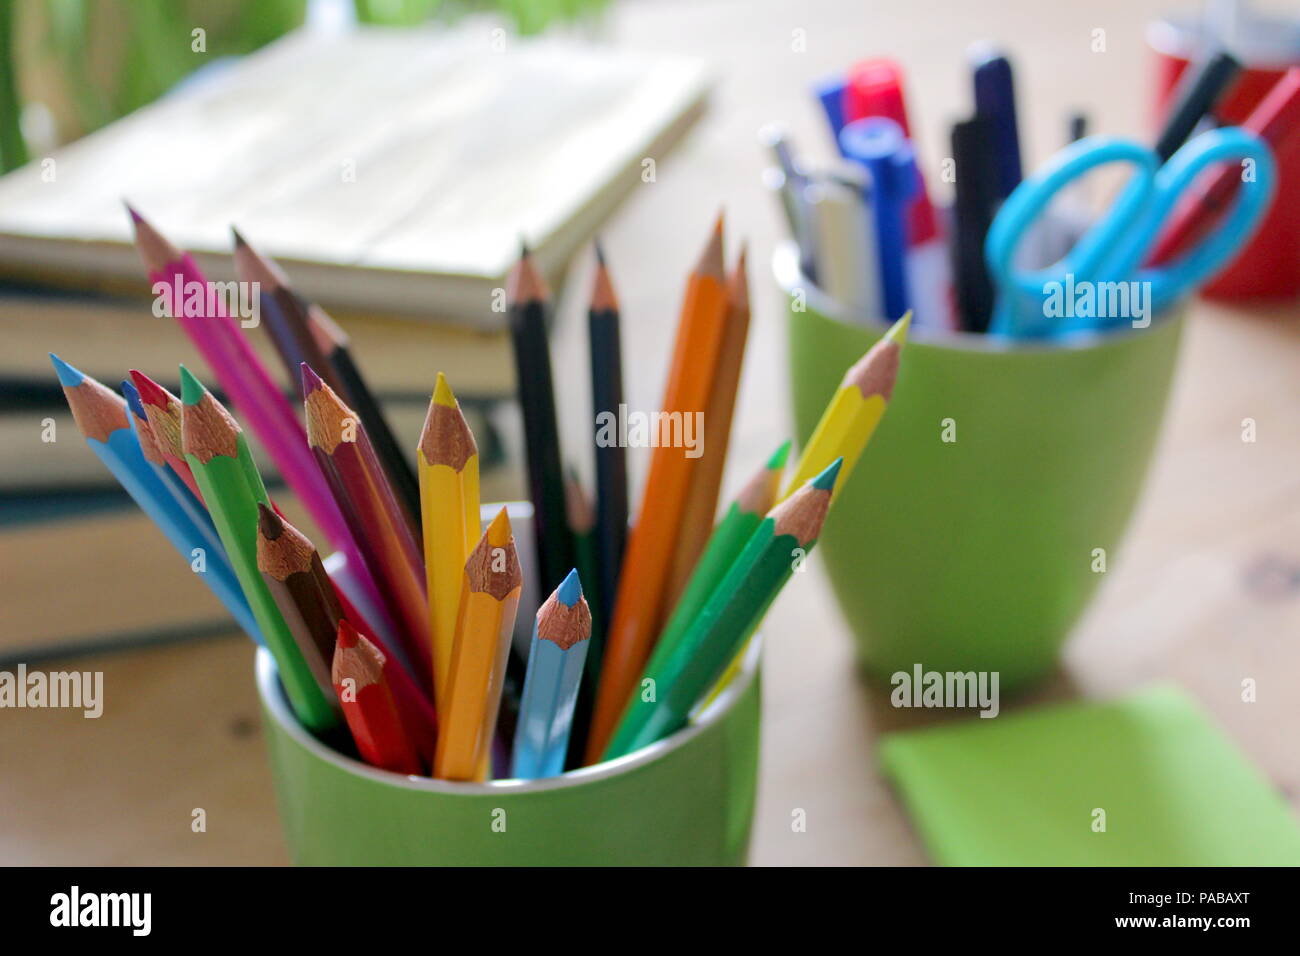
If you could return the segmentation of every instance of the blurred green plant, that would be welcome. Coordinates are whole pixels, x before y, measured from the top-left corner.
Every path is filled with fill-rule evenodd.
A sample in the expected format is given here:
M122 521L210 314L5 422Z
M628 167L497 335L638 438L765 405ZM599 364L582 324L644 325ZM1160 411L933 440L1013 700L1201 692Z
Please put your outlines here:
M303 23L308 0L44 0L30 5L22 0L0 0L0 170L7 171L25 163L28 155L21 123L20 68L24 66L19 37L36 37L71 102L79 132L89 132L157 98L198 67L217 58L250 53ZM448 20L473 12L495 11L503 15L520 35L537 34L556 23L579 18L604 7L609 0L351 0L358 23L409 27L433 20ZM194 57L194 29L201 26L204 57ZM34 23L22 22L30 13Z

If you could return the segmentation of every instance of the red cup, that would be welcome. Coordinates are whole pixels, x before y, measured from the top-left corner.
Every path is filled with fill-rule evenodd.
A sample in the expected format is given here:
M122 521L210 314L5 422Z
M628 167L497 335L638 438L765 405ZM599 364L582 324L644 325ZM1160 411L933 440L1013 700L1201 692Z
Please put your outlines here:
M1289 299L1300 295L1300 151L1294 151L1288 159L1278 164L1278 188L1272 203L1252 241L1201 292L1206 297L1229 300L1260 299ZM1228 125L1242 122L1290 66L1300 65L1300 47L1259 52L1258 59L1234 46L1230 51L1240 59L1245 53L1244 68L1214 112L1216 120ZM1204 27L1189 21L1166 20L1153 23L1148 31L1148 42L1156 54L1155 103L1155 124L1158 129L1172 93L1195 52L1202 47ZM1292 25L1291 34L1300 37L1300 26Z

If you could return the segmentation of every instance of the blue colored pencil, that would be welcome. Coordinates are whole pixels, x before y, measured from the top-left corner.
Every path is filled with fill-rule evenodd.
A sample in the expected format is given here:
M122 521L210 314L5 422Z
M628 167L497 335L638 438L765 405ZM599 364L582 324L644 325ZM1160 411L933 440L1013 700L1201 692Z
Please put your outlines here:
M563 771L577 693L582 676L591 632L591 616L583 594L578 572L574 568L537 612L514 742L511 776L521 779L535 779L558 775Z
M251 611L236 578L230 570L211 560L212 554L201 531L176 503L145 457L130 421L131 416L122 397L51 353L50 357L77 424L90 447L142 510L149 516L188 563L195 548L204 548L206 566L202 578L242 626L244 621L252 621ZM248 633L258 639L255 628Z
M166 462L160 449L156 448L149 423L138 390L130 380L122 380L121 390L131 414L128 418L146 463L166 489L176 506L193 525L203 540L207 568L220 568L224 580L238 582L214 524L206 508L180 477ZM263 643L259 629L241 590L239 607L227 606L243 630L259 644Z

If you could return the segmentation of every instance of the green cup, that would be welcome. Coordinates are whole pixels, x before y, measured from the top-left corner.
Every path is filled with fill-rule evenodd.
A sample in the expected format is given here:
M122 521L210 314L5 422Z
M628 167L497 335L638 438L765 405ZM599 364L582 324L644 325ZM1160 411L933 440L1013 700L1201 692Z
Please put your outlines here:
M1163 418L1183 323L1181 312L1154 317L1149 328L1013 345L980 335L912 330L887 412L835 506L818 545L838 600L855 636L859 661L870 675L884 679L920 664L926 671L997 671L1002 691L1015 691L1052 671L1064 640L1106 572L1137 500ZM844 373L885 332L885 325L849 324L829 298L800 275L794 248L782 247L773 259L776 278L786 297L794 411L799 442L806 442Z
M756 790L760 711L757 646L754 646L739 677L684 730L622 758L538 781L502 780L473 784L404 776L370 767L324 746L301 727L287 705L269 652L257 651L256 675L279 809L292 860L301 865L742 865L746 861Z

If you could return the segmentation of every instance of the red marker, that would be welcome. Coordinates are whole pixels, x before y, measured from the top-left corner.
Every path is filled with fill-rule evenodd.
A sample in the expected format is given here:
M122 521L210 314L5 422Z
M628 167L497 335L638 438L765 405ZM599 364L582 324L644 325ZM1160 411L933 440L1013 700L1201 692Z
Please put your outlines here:
M907 138L912 138L903 95L901 66L888 58L876 58L859 63L850 72L843 96L844 119L846 123L867 117L880 116L891 119L898 123ZM927 193L924 177L918 172L919 185L908 211L908 245L916 246L934 239L939 232L935 211Z
M1186 252L1207 233L1230 203L1241 180L1241 173L1235 165L1228 165L1212 178L1203 179L1193 186L1179 203L1149 257L1148 265L1162 265ZM1300 146L1300 66L1287 71L1239 126L1255 134L1269 145L1279 166L1284 168Z

